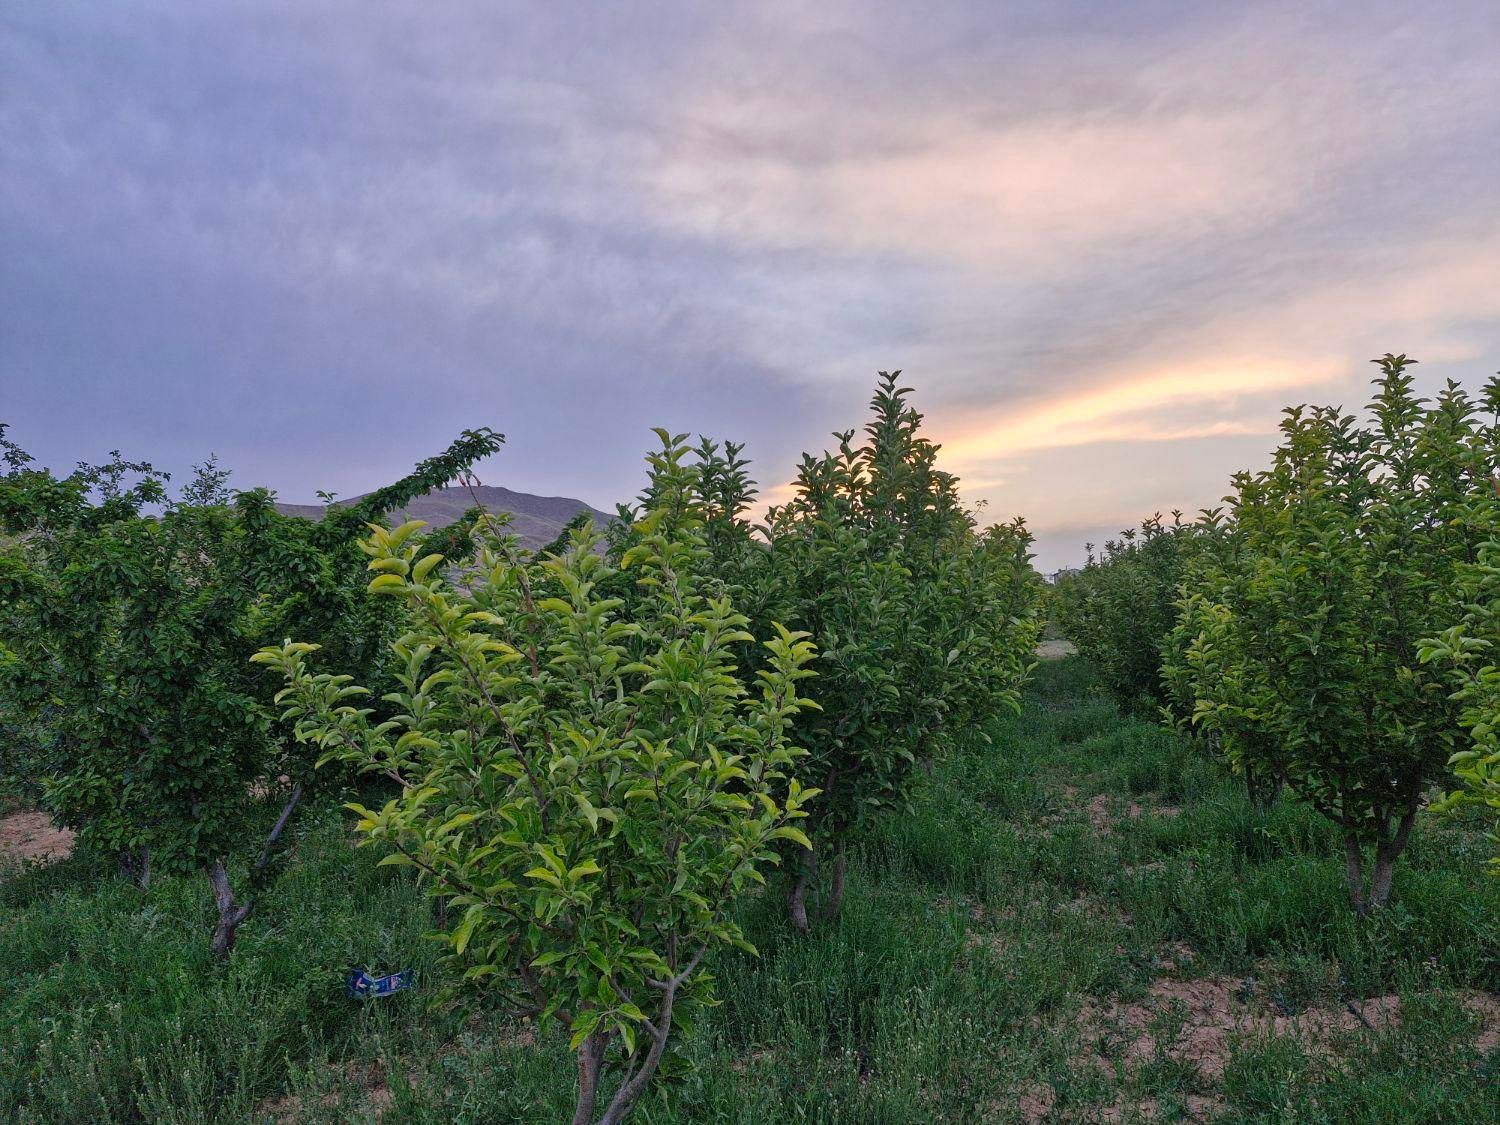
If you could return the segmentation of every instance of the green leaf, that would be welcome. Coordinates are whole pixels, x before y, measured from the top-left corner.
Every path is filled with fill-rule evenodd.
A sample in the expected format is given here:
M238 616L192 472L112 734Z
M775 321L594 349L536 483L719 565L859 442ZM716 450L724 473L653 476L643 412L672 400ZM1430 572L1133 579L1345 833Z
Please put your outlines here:
M476 904L467 909L463 918L455 930L451 939L452 946L457 954L462 955L467 947L476 926L483 916L484 906Z
M773 830L767 835L767 839L773 840L778 839L787 839L799 844L808 850L812 850L812 844L809 838L799 829L789 826L783 826Z
M599 816L598 812L590 801L587 795L580 791L575 790L572 795L589 824L591 830L597 831Z

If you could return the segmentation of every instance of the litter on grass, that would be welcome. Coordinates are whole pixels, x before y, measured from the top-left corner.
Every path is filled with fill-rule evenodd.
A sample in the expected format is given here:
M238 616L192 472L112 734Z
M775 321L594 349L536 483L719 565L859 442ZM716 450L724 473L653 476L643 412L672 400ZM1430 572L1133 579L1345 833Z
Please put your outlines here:
M398 991L412 987L414 980L414 969L408 968L397 973L381 976L374 976L364 969L352 969L346 980L346 993L350 998L363 1000L373 997L383 997Z

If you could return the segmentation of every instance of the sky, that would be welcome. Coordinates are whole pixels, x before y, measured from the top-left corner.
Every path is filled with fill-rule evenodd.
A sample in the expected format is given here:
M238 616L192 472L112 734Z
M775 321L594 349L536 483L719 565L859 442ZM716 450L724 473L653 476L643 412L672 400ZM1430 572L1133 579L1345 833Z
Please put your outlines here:
M215 452L241 486L268 485L290 502L368 491L479 424L507 434L507 447L480 470L485 482L612 507L639 491L652 426L744 441L769 499L782 497L801 450L825 448L831 431L861 425L876 371L899 368L966 497L992 519L1026 516L1047 571L1152 512L1214 504L1235 470L1264 464L1284 404L1365 402L1374 356L1413 354L1425 388L1451 377L1476 387L1500 365L1500 6L1489 0L1413 3L997 2L414 3L319 0L92 3L14 0L0 9L0 422L44 463L64 469L116 449L182 473Z

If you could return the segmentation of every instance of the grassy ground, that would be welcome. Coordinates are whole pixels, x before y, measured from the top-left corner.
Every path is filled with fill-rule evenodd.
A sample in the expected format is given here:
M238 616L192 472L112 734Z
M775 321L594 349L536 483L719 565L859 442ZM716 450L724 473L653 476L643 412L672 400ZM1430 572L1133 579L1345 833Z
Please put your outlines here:
M1043 666L1020 718L1001 721L935 775L916 812L869 843L854 864L842 919L808 940L793 937L770 899L747 903L744 921L763 956L720 960L722 1003L692 1042L695 1071L637 1112L641 1122L1207 1121L1500 1121L1500 881L1483 876L1481 835L1472 824L1424 824L1397 878L1394 907L1374 925L1357 926L1346 910L1336 840L1315 815L1289 801L1260 815L1218 767L1177 736L1119 714L1095 693L1078 660ZM494 1012L467 1015L430 1007L427 989L360 1006L342 996L345 966L415 967L430 982L429 906L407 878L348 846L347 826L331 809L306 832L296 864L245 931L229 967L208 962L209 894L200 881L163 880L147 896L69 861L0 882L0 1116L29 1121L245 1121L558 1122L571 1110L572 1063L564 1041Z

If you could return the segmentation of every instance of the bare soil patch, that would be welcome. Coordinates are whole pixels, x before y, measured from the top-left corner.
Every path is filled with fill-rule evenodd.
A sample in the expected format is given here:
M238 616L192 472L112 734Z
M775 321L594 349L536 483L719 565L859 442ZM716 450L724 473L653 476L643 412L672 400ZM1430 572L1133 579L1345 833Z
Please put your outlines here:
M1182 809L1170 806L1146 806L1132 800L1117 808L1117 802L1108 794L1097 794L1086 803L1086 812L1090 825L1098 834L1109 834L1121 819L1136 820L1149 813L1153 813L1169 818L1180 815Z
M1392 994L1351 1003L1321 1005L1292 1016L1277 1011L1249 982L1225 975L1191 979L1157 979L1144 999L1130 1003L1085 1001L1079 1016L1083 1033L1081 1064L1111 1074L1119 1061L1130 1073L1163 1056L1193 1066L1206 1084L1201 1092L1187 1096L1181 1106L1190 1121L1208 1121L1224 1109L1224 1102L1211 1092L1221 1081L1237 1040L1260 1035L1298 1038L1310 1052L1334 1060L1351 1039L1400 1026L1402 1000ZM1056 1092L1049 1084L1039 1083L1015 1092L1011 1104L1026 1122L1112 1122L1162 1119L1168 1110L1154 1098L1118 1100L1111 1104L1059 1108ZM1468 990L1457 997L1480 1025L1474 1045L1482 1057L1500 1045L1500 997ZM1184 965L1194 960L1190 949L1179 942L1161 947L1162 960Z
M1122 925L1130 925L1130 916L1117 906L1103 901L1096 897L1080 893L1072 899L1057 904L1053 912L1058 915L1067 914L1079 915L1092 921L1099 921Z
M1081 1016L1086 1034L1099 1044L1113 1040L1119 1056L1133 1069L1160 1055L1193 1065L1206 1080L1221 1080L1236 1038L1261 1035L1299 1037L1312 1053L1332 1054L1335 1041L1344 1035L1398 1027L1401 1015L1401 999L1391 994L1345 1005L1328 1004L1289 1016L1275 1010L1245 981L1226 975L1183 980L1163 978L1153 982L1145 999L1131 1003L1110 1002L1098 1007L1086 1002ZM1500 998L1473 990L1460 996L1463 1004L1482 1025L1475 1047L1484 1053L1500 1041ZM1105 1065L1102 1056L1094 1055L1095 1063Z
M356 1096L361 1104L356 1107L346 1106L339 1092L330 1091L318 1096L316 1109L322 1111L337 1111L355 1110L363 1116L381 1119L395 1098L389 1086L383 1063L375 1059L366 1063L346 1062L340 1066L341 1077L356 1088ZM260 1106L261 1112L280 1125L299 1125L315 1114L301 1095L287 1093Z
M71 830L55 827L46 813L30 810L0 816L0 862L7 861L14 863L43 862L66 858L71 853L75 834Z
M1022 1120L1031 1123L1055 1122L1104 1123L1164 1119L1165 1111L1157 1099L1149 1097L1133 1102L1121 1100L1109 1105L1082 1106L1061 1110L1056 1106L1056 1093L1050 1085L1039 1083L1021 1092L1016 1100ZM1224 1103L1215 1097L1191 1094L1183 1099L1181 1106L1186 1115L1171 1118L1178 1121L1201 1122L1210 1120L1224 1109Z
M1111 797L1106 794L1099 794L1089 800L1086 806L1086 812L1091 827L1096 833L1107 834L1112 830L1115 819L1112 809Z

